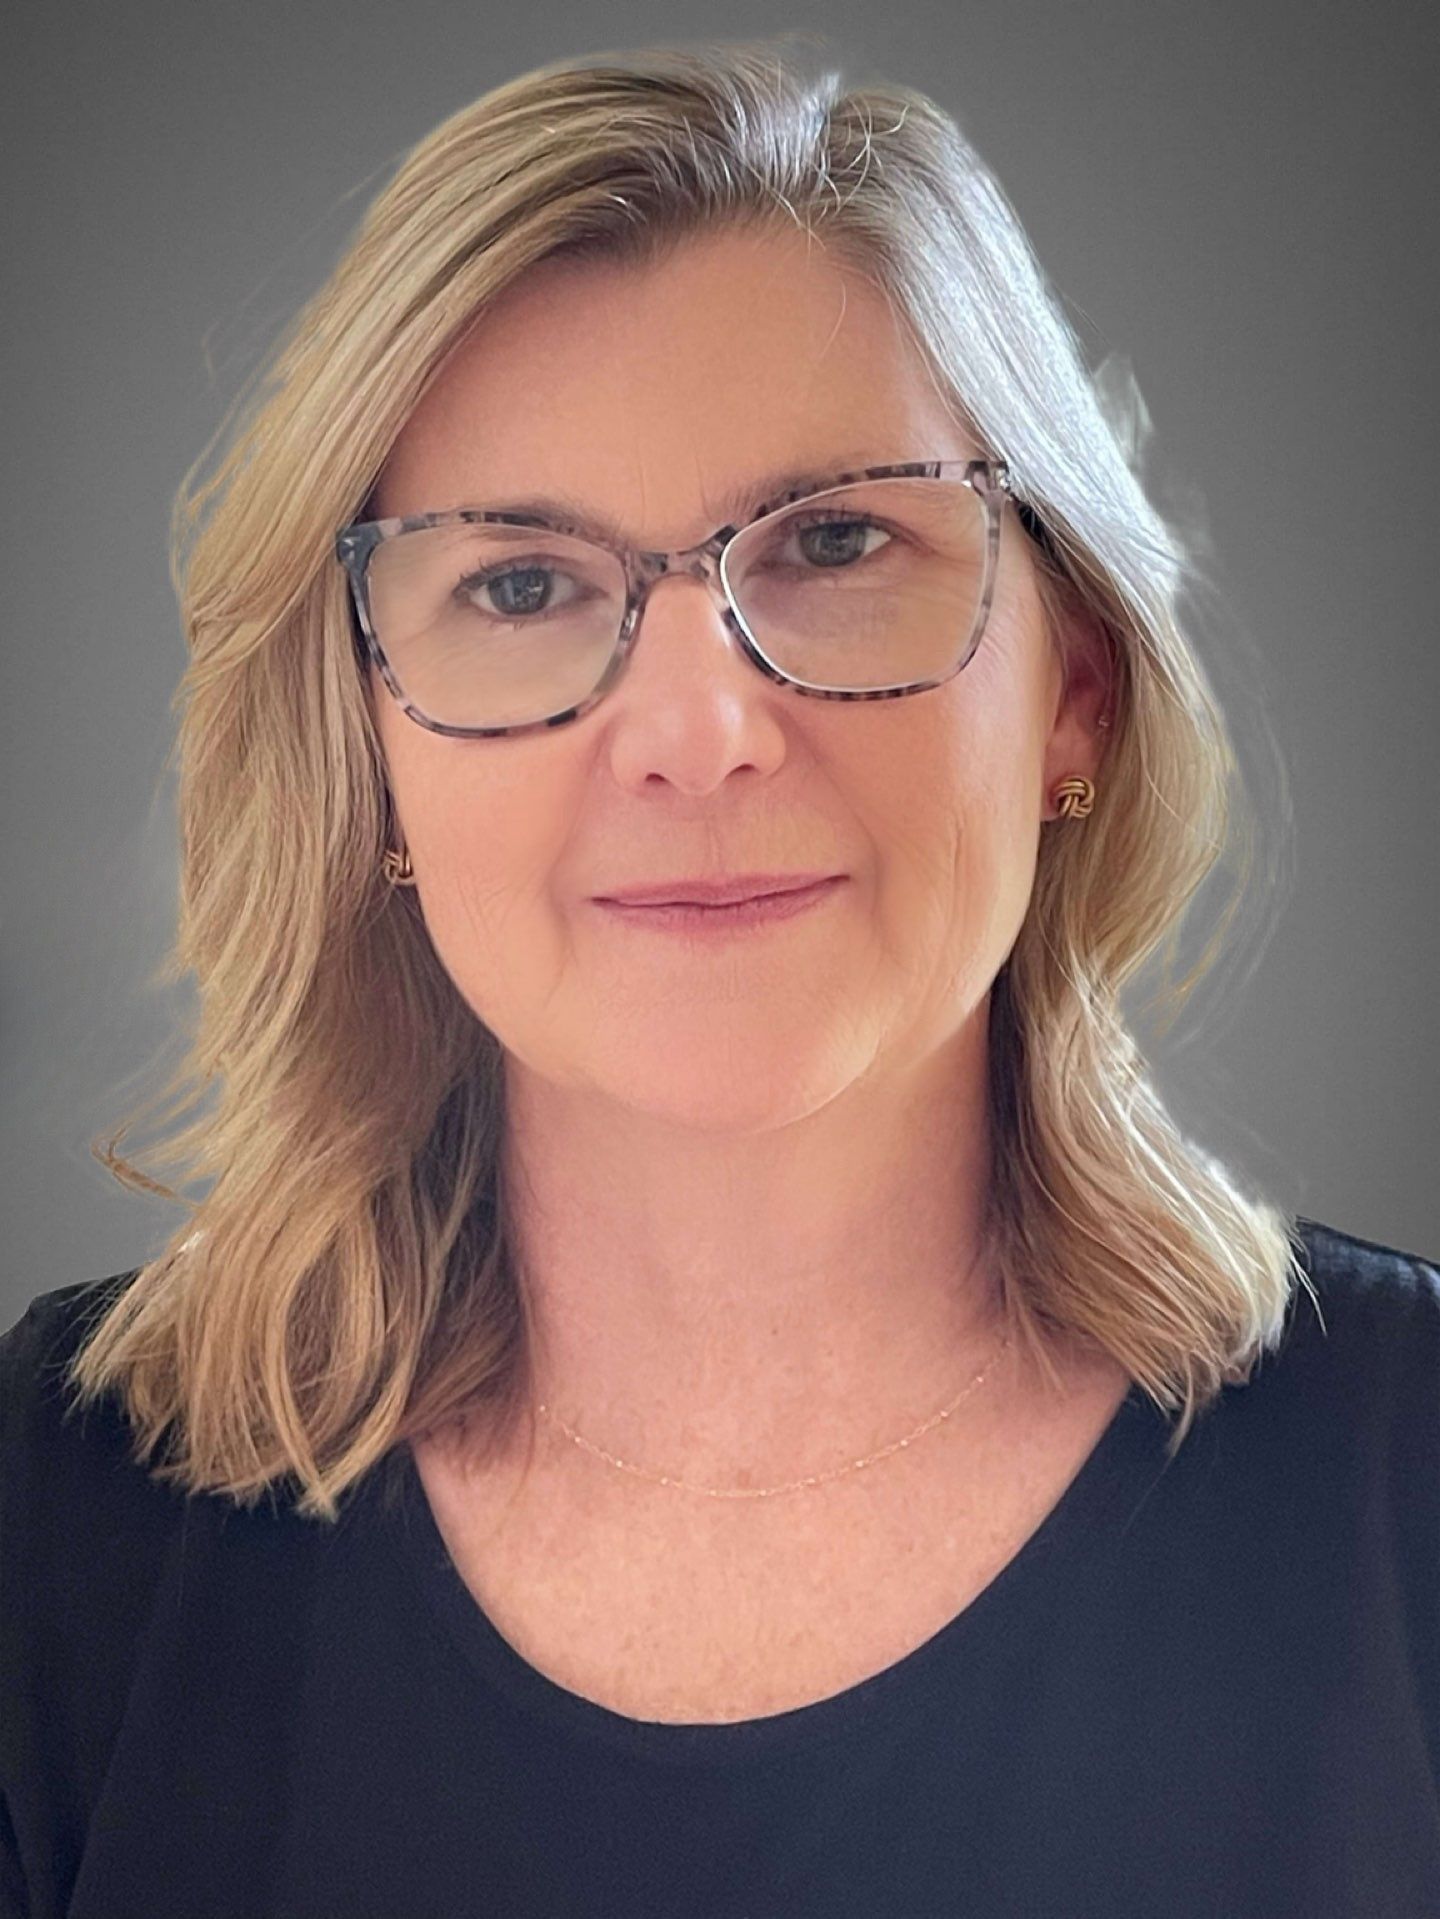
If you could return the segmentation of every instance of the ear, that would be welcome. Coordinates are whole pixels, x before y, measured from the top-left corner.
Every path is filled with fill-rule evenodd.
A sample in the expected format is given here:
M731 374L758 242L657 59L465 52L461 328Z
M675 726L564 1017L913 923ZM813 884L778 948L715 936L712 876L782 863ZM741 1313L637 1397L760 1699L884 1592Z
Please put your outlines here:
M1056 676L1058 692L1043 762L1042 819L1060 816L1051 796L1059 782L1078 773L1096 782L1113 727L1114 666L1112 641L1099 617L1086 609L1069 606L1055 617L1060 661Z

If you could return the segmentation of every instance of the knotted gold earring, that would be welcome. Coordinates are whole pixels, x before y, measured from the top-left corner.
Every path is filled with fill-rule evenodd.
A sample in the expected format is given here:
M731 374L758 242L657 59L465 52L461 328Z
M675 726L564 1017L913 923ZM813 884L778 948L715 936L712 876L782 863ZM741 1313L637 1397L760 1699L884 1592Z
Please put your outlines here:
M1095 786L1087 777L1076 775L1062 781L1053 789L1052 798L1059 808L1059 817L1072 818L1082 818L1088 816L1092 810L1095 796Z
M1084 776L1074 775L1059 782L1052 792L1052 799L1059 809L1059 818L1085 818L1092 812L1096 791L1094 783ZM1096 723L1099 728L1109 728L1109 717L1103 717Z
M387 880L393 885L415 885L413 869L407 848L403 855L391 848L387 848L382 860L382 869Z

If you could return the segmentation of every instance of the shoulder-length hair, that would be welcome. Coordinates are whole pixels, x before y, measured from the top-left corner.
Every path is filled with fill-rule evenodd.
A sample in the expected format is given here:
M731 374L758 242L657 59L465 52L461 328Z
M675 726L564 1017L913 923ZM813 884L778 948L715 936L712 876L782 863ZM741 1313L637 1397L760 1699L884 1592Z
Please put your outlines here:
M145 1156L210 1184L201 1199L184 1198L114 1153L131 1120L93 1149L122 1182L188 1208L165 1248L104 1301L68 1375L80 1402L114 1389L129 1413L137 1457L170 1482L251 1503L289 1474L303 1515L335 1519L345 1490L410 1437L479 1427L499 1439L520 1419L530 1381L525 1292L498 1174L504 1120L502 1050L440 965L412 899L381 875L393 814L334 534L362 510L406 418L468 326L531 265L555 254L651 265L680 240L734 223L797 225L884 292L958 422L1011 472L1055 645L1067 611L1101 626L1113 661L1113 722L1094 809L1084 827L1043 834L1029 912L991 992L989 1042L993 1175L982 1231L1013 1336L1044 1368L1060 1334L1109 1353L1176 1423L1171 1457L1198 1414L1280 1340L1303 1245L1292 1220L1180 1133L1155 1090L1117 1000L1122 984L1165 947L1164 1003L1178 1009L1217 952L1254 875L1245 779L1178 608L1199 569L1180 532L1156 510L1008 200L953 120L919 91L806 70L791 47L768 40L589 56L536 69L480 97L421 140L368 210L349 249L280 343L215 475L196 485L203 452L176 495L171 561L190 657L178 695L182 861L178 930L162 978L197 977L200 1012L185 1061L163 1090L171 1123L215 1089L214 1107ZM1228 852L1238 879L1214 939L1184 981L1169 978L1175 936L1193 894Z

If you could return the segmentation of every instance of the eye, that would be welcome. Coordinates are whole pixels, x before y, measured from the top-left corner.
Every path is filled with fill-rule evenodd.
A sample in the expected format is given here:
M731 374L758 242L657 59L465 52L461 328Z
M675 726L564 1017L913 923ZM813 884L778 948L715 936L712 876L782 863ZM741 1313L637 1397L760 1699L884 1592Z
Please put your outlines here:
M785 546L792 540L798 542L804 563L824 569L847 568L876 549L864 543L872 535L887 543L893 537L869 516L842 509L826 509L799 516L787 525ZM781 559L786 558L782 545Z
M571 599L557 599L551 582L558 580L568 581L572 588L579 586L572 576L537 558L514 560L468 571L455 584L452 595L456 600L475 604L474 596L483 592L491 593L491 606L476 608L504 618L525 618L571 603Z

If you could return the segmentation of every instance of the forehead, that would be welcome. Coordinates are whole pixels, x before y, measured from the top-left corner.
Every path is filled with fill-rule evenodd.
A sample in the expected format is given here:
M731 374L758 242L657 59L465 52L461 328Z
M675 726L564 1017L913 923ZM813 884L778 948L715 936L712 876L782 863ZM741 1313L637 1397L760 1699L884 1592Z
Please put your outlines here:
M814 473L908 459L970 457L980 449L950 415L883 294L816 240L785 229L700 236L646 267L559 260L541 262L485 311L444 365L395 442L380 482L379 514L407 514L553 491L596 506L644 545L669 546L709 534L749 479L786 469Z

